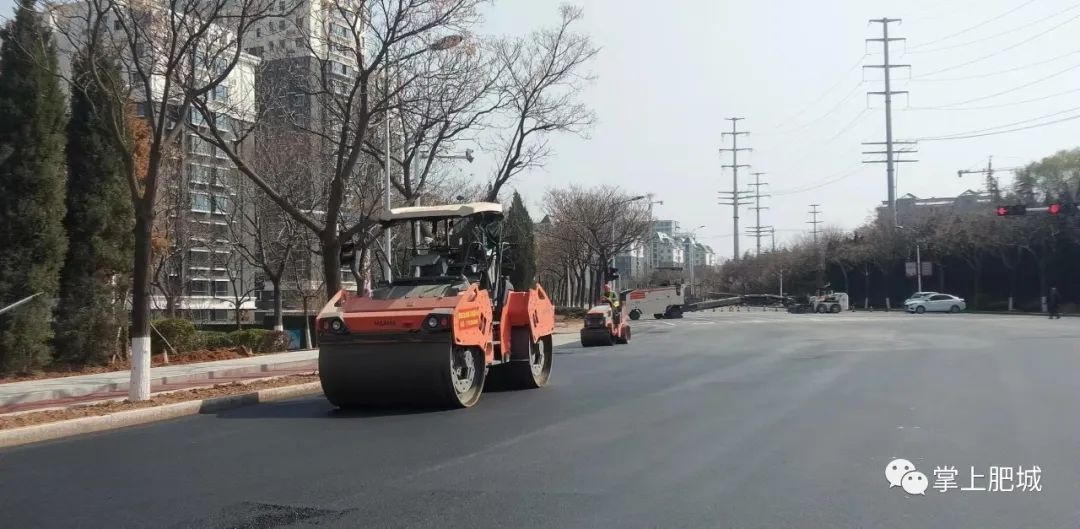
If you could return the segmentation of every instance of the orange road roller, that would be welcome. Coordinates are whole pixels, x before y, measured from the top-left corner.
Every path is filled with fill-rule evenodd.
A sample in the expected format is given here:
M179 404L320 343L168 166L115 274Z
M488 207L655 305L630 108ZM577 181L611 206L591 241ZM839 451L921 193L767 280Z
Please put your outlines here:
M394 208L379 219L387 228L407 223L427 228L409 263L409 273L378 285L366 296L343 290L329 300L317 317L320 381L327 400L341 408L399 405L451 408L471 407L478 401L490 377L498 386L519 389L541 388L548 383L553 363L552 336L555 325L553 304L541 286L516 291L502 271L507 253L502 238L502 205L482 203Z

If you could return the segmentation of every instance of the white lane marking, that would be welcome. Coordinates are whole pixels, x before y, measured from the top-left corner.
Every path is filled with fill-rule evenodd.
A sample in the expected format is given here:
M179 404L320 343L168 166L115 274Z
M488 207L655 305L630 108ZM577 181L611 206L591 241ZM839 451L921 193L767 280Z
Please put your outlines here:
M664 321L660 321L656 323L658 323L669 326L674 327L675 327L675 324L668 322Z

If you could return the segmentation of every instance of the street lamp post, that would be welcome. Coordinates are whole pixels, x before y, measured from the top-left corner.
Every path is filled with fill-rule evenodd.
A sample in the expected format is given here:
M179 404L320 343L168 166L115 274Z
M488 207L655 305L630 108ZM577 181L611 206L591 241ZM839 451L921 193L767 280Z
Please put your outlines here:
M923 292L922 281L921 252L921 244L916 235L915 241L916 257L916 268L917 288L917 292ZM903 226L896 225L895 230L905 230Z
M616 248L615 212L620 206L651 197L647 195L640 195L617 202L613 205L612 210L611 235L612 245L611 254L608 267L615 268ZM615 281L617 280L613 280L613 287L616 287ZM613 289L617 292L617 288Z
M389 212L391 208L391 162L390 158L391 148L391 124L389 108L387 108L384 119L385 123L386 145L384 170L385 168L385 188L384 205L385 211ZM385 255L384 278L387 282L392 281L392 231L386 227L384 235L384 251ZM461 35L448 35L439 39L427 47L427 51L445 51L459 45L465 38ZM386 81L386 88L387 106L389 106L389 98L391 91L391 77L388 65L385 77ZM404 129L402 133L404 143Z

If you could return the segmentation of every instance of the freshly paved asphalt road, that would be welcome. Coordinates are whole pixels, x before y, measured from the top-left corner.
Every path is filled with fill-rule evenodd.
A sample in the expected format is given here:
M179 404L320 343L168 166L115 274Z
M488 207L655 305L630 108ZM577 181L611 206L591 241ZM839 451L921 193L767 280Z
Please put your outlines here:
M633 345L598 349L562 348L557 355L552 385L540 391L487 393L476 408L466 411L342 415L320 398L263 405L0 452L0 525L13 528L136 527L270 528L275 527L509 527L972 528L1063 528L1080 526L1080 319L962 315L723 313L696 315L674 322L639 322ZM970 467L986 475L990 466L1040 466L1042 492L929 491L916 497L887 484L883 468L897 456L909 459L933 481L934 466L957 466L960 486L969 487Z

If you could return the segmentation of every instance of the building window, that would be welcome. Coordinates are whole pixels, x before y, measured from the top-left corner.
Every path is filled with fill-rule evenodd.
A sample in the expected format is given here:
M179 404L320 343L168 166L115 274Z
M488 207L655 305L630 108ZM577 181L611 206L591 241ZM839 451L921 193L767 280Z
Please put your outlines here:
M228 290L229 283L226 281L214 281L214 296L225 296L229 294L229 288Z
M202 138L191 134L188 153L205 156L212 156L214 152L214 147L208 142Z
M204 117L201 112L195 111L190 111L190 124L197 126L205 126L207 123Z
M284 31L286 28L286 21L283 19L278 21L278 27L279 31Z
M190 282L189 289L190 294L194 296L205 296L210 294L210 288L209 281L203 280L194 280Z
M118 17L114 22L113 26L114 30L121 30L123 26L121 19Z
M214 213L221 214L228 214L230 210L229 209L230 202L228 196L215 195L213 198L213 208Z
M211 206L211 199L209 194L205 193L192 193L191 197L192 199L192 211L199 212L209 213Z
M211 100L218 102L226 102L229 97L229 90L227 85L218 85L213 88L211 95Z
M301 38L296 38L295 40L295 44L297 48L302 48L304 45L304 40L301 36Z
M192 183L203 184L209 184L212 176L212 168L206 166L190 163L188 165L188 173L189 179Z
M285 0L279 0L278 5L278 10L283 13L286 11L286 5Z
M275 46L274 41L273 42L272 40L268 42L268 49L271 51L273 51Z

